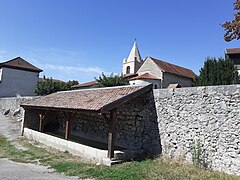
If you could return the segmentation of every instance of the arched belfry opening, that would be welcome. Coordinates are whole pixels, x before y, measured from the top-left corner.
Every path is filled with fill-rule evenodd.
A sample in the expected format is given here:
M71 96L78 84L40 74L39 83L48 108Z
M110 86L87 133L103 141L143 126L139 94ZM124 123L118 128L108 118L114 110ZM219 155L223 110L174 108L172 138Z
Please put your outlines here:
M127 66L126 70L126 74L130 74L130 66Z

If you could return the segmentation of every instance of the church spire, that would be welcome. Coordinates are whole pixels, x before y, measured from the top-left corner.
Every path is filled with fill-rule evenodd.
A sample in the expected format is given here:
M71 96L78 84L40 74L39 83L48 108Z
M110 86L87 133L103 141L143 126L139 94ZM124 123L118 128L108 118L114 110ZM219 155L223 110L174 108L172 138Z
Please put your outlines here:
M136 40L135 38L133 46L129 55L127 59L127 62L135 61L142 62L143 60L142 59L139 51L138 48L136 41Z

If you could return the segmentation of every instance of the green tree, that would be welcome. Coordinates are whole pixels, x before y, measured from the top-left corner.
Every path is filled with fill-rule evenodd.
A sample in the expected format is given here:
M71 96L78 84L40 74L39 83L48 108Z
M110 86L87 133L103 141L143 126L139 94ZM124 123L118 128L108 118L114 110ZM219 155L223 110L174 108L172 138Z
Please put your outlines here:
M226 41L228 42L235 39L240 39L240 0L236 0L234 3L234 10L236 10L236 14L235 12L234 17L232 21L228 21L221 25L224 29L226 33L224 35L225 42Z
M113 73L109 76L104 75L104 73L102 73L102 75L97 78L95 77L96 82L97 80L97 85L96 83L95 87L107 87L116 86L127 85L129 84L127 79L125 78L121 75L120 76L118 75L113 75Z
M47 95L55 92L69 90L73 89L71 87L71 86L79 83L77 82L79 81L68 81L67 83L62 81L54 80L51 78L45 78L37 83L35 91L36 96L37 95Z
M72 86L74 85L78 85L79 83L79 82L75 80L71 81L70 80L66 83L67 89L68 90L72 90Z
M221 58L215 59L217 58L207 58L204 63L204 67L200 69L200 75L195 78L194 82L194 86L200 86L219 85L226 85L233 84L237 82L238 76L236 69L235 70L234 65L231 60L227 59L226 60L220 57Z

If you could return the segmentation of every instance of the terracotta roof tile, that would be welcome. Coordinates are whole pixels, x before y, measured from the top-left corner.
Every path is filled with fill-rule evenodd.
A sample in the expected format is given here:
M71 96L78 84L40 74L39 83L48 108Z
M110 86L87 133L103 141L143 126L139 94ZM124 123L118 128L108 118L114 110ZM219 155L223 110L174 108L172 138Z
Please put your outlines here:
M149 73L144 73L146 74L139 75L128 80L144 79L149 79L160 80L160 78Z
M230 48L226 49L226 54L239 54L240 52L240 48Z
M89 87L94 85L97 84L97 81L92 81L88 82L76 85L72 86L72 88L76 88L75 89L83 87Z
M124 86L105 88L99 88L80 90L67 91L55 93L45 96L39 98L26 103L21 105L22 107L26 108L47 109L80 110L100 111L105 108L110 104L116 102L120 103L127 97L129 98L130 96L134 97L134 93L135 94L148 92L153 87L148 85L149 86Z
M5 67L10 68L23 70L35 72L42 72L42 70L34 66L25 60L20 57L16 57L18 58L15 58L11 60L1 63L0 64L0 68L3 67Z
M166 62L150 57L159 67L159 68L168 73L170 73L178 75L185 77L191 78L192 79L196 77L196 75L192 70L185 68Z

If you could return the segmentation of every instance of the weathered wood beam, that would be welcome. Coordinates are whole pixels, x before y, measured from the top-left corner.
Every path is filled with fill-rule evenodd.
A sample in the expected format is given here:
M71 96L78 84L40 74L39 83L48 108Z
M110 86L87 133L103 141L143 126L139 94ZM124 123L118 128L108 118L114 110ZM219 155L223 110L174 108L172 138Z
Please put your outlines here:
M116 108L115 108L111 110L110 113L109 131L108 136L108 158L113 158L114 156L114 148L116 133L117 116L117 113Z
M68 112L67 115L66 126L65 135L65 139L68 140L69 140L71 133L71 129L72 123L73 113L72 112Z
M41 111L39 114L39 132L43 132L45 117L46 119L46 111Z

